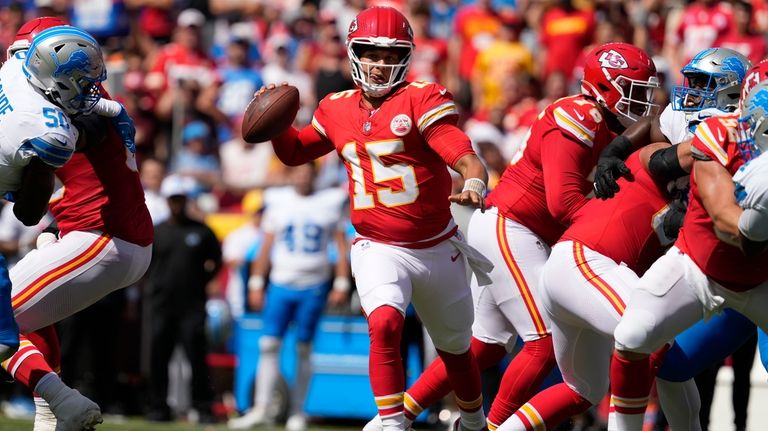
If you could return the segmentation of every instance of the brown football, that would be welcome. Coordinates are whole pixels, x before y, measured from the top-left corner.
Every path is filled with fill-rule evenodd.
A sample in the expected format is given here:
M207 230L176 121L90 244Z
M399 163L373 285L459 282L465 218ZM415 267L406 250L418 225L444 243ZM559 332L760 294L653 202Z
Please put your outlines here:
M241 127L243 139L250 143L256 143L268 141L282 133L292 125L300 106L299 90L295 87L288 85L280 85L272 89L268 89L259 95L255 96L246 107Z

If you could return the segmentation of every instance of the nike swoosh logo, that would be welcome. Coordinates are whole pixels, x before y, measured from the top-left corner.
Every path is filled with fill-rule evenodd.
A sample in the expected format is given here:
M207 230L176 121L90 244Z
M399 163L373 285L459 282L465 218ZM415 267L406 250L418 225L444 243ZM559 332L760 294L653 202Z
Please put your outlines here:
M456 256L451 256L451 261L454 262L461 256L461 252L460 252L455 255Z
M724 140L725 140L721 130L718 129L717 132L719 142L724 142Z
M575 113L577 117L580 121L583 121L585 119L584 115L579 112L580 111L575 111Z

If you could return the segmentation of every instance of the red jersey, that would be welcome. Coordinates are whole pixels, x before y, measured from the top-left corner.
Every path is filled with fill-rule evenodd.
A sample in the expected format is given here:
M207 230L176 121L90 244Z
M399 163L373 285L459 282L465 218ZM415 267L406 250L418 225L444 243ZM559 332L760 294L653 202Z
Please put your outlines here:
M561 239L579 242L593 250L619 263L623 262L639 275L646 271L673 241L664 235L662 223L664 215L668 209L666 193L662 185L657 183L642 165L638 150L628 158L626 163L632 174L633 182L623 177L617 180L621 190L614 198L605 200L592 199L580 209L574 217L574 223L566 230Z
M410 243L434 238L447 229L452 221L448 198L451 192L451 179L446 164L453 166L462 156L473 153L469 141L437 144L428 139L431 126L440 120L455 124L458 116L451 94L441 85L423 82L404 83L395 89L378 109L372 111L364 107L360 89L349 90L326 96L320 103L312 120L312 125L319 134L329 140L345 163L349 179L351 220L359 234L377 241L389 243Z
M498 184L488 197L488 204L497 207L503 215L527 227L551 245L557 241L571 221L572 216L586 201L585 195L592 189L592 183L586 180L588 175L595 165L600 152L617 135L608 128L596 101L581 95L559 99L547 107L534 122L518 155L505 170Z
M541 43L547 50L542 76L546 79L550 74L556 71L562 72L569 81L574 74L574 69L580 54L592 41L594 33L595 23L594 11L589 10L583 11L576 10L568 12L558 7L547 10L542 19L540 39Z
M142 246L152 244L154 232L152 222L144 200L144 192L140 181L134 154L128 151L116 130L110 125L107 130L105 140L88 148L83 152L76 152L67 164L56 170L56 175L63 184L63 190L50 202L50 209L63 235L72 231L99 230L126 241Z
M455 34L461 41L461 49L458 61L458 71L459 77L466 79L471 79L472 71L478 52L492 43L499 34L501 27L501 22L499 17L493 11L478 7L475 5L467 5L460 8L456 14L454 30Z
M673 40L671 44L679 44L682 50L685 63L689 62L696 54L703 50L714 46L716 40L729 32L732 25L732 12L729 6L719 2L710 6L698 3L692 3L685 8L676 33L677 40Z
M713 222L702 203L695 177L696 161L694 161L692 174L690 180L691 188L688 207L676 246L693 260L705 274L725 287L737 291L744 291L756 286L768 279L768 253L763 253L759 256L747 257L737 248L719 240L716 236ZM719 117L711 117L703 122L697 127L692 143L692 150L696 159L709 159L721 163L732 176L744 162L736 144L737 133L736 129L738 114Z

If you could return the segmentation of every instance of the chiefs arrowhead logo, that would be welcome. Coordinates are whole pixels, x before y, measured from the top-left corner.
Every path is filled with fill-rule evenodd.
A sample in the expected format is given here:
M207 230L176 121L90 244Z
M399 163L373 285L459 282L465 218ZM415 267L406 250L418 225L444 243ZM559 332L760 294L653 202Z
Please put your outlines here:
M604 68L621 69L625 69L629 66L626 60L621 54L614 50L610 50L602 53L599 59L600 64Z

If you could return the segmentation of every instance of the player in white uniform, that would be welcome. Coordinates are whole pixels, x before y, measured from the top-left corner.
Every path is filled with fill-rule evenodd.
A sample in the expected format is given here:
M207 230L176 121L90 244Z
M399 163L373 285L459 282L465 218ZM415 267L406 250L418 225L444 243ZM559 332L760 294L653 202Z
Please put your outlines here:
M324 309L329 291L333 285L331 300L337 303L343 300L349 287L349 268L345 233L346 219L343 214L347 199L347 190L333 188L315 191L313 186L316 176L316 167L311 163L294 168L292 176L296 186L268 191L265 198L266 208L262 222L264 238L260 255L254 263L248 285L250 306L256 310L263 309L264 331L259 341L260 351L255 402L254 407L242 417L229 421L229 427L239 429L251 427L271 419L266 415L279 374L279 355L281 343L289 324L293 321L297 329L298 371L292 390L290 415L286 426L289 431L301 431L307 428L303 408L304 400L311 375L310 362L311 343L319 317ZM329 245L333 240L337 248L336 277L331 284L333 270L329 257ZM265 292L265 279L269 266L269 285Z
M59 40L65 45L58 51L46 51L47 45L39 45L26 62L23 54L9 59L0 69L0 192L15 202L13 214L26 225L35 225L45 213L54 185L54 170L68 161L74 152L78 138L78 131L71 125L68 114L91 109L99 99L98 92L94 95L88 91L106 78L106 74L98 44L86 33L79 31ZM10 298L11 288L9 277L3 262L0 277L3 281L0 287L0 303L3 308L0 317L0 359L5 360L18 348L18 329L14 321ZM55 80L67 78L70 84L66 90L46 91L55 88ZM73 50L73 40L81 43Z

